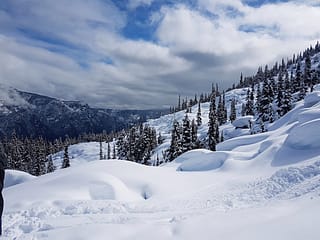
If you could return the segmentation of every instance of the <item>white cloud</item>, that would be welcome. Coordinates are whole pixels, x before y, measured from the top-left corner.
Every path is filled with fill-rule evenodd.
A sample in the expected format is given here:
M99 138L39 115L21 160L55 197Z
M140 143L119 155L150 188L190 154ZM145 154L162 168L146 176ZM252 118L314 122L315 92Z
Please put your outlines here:
M128 6L130 9L134 9L142 5L149 5L155 0L129 0Z
M22 1L12 0L5 0L11 11L0 10L0 78L2 82L20 89L39 93L61 98L82 100L94 106L121 108L148 108L174 104L177 93L193 95L195 91L206 91L211 82L215 81L226 87L237 81L240 72L254 73L258 66L266 64L287 56L308 46L319 36L319 8L312 3L307 4L295 2L263 5L257 8L252 8L238 0L199 0L199 6L192 9L182 4L166 6L151 16L150 23L157 27L154 42L143 40L131 40L122 36L122 28L128 23L126 14L115 7L111 1L94 0L90 1L78 0L45 0L40 2L35 0ZM128 3L134 8L141 4L146 6L150 5L152 0L133 0ZM24 28L27 32L19 31Z

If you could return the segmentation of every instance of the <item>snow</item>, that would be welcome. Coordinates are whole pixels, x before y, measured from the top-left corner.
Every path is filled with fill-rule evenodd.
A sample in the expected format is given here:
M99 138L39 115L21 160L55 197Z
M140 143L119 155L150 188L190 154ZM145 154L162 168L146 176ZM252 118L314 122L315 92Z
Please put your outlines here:
M239 117L235 120L232 123L232 125L236 128L249 128L250 126L250 122L253 121L254 116L247 115L249 116L245 116Z
M4 188L7 188L13 186L17 184L20 184L26 182L35 178L37 178L36 177L29 174L25 172L14 170L7 170L6 169L5 174Z
M179 171L205 171L217 169L221 167L228 156L228 154L221 152L214 152L207 150L203 149L199 149L197 150L193 150L185 153L180 156L173 161L177 163L181 162L181 163L177 169Z
M289 145L291 147L295 149L320 149L320 135L318 131L315 130L320 129L320 119L316 119L311 121L310 121L303 124L294 128L290 133L287 138L285 143Z
M304 107L311 107L317 103L319 103L320 99L320 93L319 91L315 91L311 93L309 93L307 94L304 100Z
M4 239L39 240L72 239L155 239L176 239L191 240L195 239L282 240L319 239L320 230L317 226L320 218L320 189L320 153L319 124L320 99L314 96L296 104L295 108L285 116L269 126L269 131L261 134L250 135L248 131L236 131L230 122L220 128L227 133L227 140L217 145L217 151L213 152L203 149L186 152L172 162L158 167L146 166L131 162L119 160L99 160L99 143L78 144L70 147L71 167L66 169L59 169L52 173L35 178L15 172L8 172L6 179L10 184L4 189L5 205L3 220ZM170 139L169 135L174 117L180 122L186 113L179 112L174 115L167 115L155 120L150 120L147 124L155 127L165 138L165 143L158 147L155 153L159 155L169 146ZM237 101L238 111L246 95L246 89L228 92L227 102L234 97ZM208 103L201 104L204 124L199 128L199 137L205 137L207 126ZM53 157L56 165L60 165L63 153L59 153ZM197 114L194 107L189 115L191 119ZM315 91L312 95L318 96L319 92ZM229 139L232 134L235 138Z

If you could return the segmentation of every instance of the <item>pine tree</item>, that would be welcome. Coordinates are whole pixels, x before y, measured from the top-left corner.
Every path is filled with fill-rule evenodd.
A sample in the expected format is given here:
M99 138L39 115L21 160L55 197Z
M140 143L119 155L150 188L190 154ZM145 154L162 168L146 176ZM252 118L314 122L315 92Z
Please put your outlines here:
M222 100L222 95L220 95L219 98L218 103L217 114L217 118L219 125L225 124L224 123L224 108Z
M197 119L197 126L201 126L202 124L201 109L200 100L198 104Z
M279 72L278 78L277 97L277 101L276 99L277 105L277 112L279 117L281 117L283 114L283 110L284 94L284 86L282 72Z
M182 137L182 152L185 152L192 149L191 134L191 128L190 121L187 114L186 114L184 119L183 120Z
M270 86L268 81L269 80L265 78L263 84L262 92L261 97L260 103L261 105L261 111L259 114L259 119L260 117L263 122L266 122L270 120L270 114L271 100L270 91L271 93Z
M157 140L157 144L160 145L164 142L164 138L162 136L160 132L159 132Z
M53 155L49 155L47 163L47 168L46 173L50 173L55 171L56 168L53 163L52 156Z
M308 52L307 55L305 59L304 77L304 83L306 88L309 87L311 87L312 82L311 67L311 60L310 55Z
M194 149L199 147L196 145L200 145L198 144L197 129L198 131L197 123L196 125L194 118L191 123L191 136L192 148Z
M166 156L166 160L171 161L175 159L176 157L180 155L182 151L181 147L180 128L179 124L175 119L173 123L173 128L171 134L171 142L170 147L167 152Z
M116 159L117 158L116 153L116 145L114 141L113 143L113 150L112 159Z
M227 121L227 111L225 99L225 91L223 91L223 99L222 103L223 109L222 108L223 114L223 123L226 123Z
M209 126L207 136L208 134L208 144L209 150L214 151L216 151L216 145L217 143L216 138L217 138L216 134L218 126L218 123L216 113L215 99L215 95L213 95L211 99L210 109L209 114L209 120L208 124Z
M232 123L236 118L236 100L233 98L231 101L230 117L229 118Z
M103 154L102 141L100 138L99 145L99 159L102 160L104 159Z
M107 147L107 159L111 159L111 151L110 142L108 142Z
M224 140L224 136L223 131L221 131L220 142L223 142Z
M253 100L254 96L253 95L253 91L250 91L250 90L248 87L246 101L247 101L245 107L245 115L254 115L254 104Z
M262 107L261 102L262 94L260 84L261 86L260 82L258 82L257 87L256 102L255 108L257 113L261 113L262 111Z
M290 111L292 108L292 103L291 86L290 84L288 72L286 72L285 80L284 85L284 95L282 100L281 111L283 115Z
M68 145L66 145L64 149L64 156L62 166L61 168L66 168L70 167L70 163L68 151Z

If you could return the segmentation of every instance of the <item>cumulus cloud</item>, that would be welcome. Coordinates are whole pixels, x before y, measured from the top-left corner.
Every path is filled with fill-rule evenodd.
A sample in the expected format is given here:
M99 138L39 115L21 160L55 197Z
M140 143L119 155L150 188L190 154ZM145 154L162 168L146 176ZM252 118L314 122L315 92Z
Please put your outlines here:
M139 14L136 9L142 5L147 8L152 4L153 0L131 0L127 2L128 11L119 9L111 0L54 0L35 1L2 0L0 4L0 76L1 82L22 90L29 91L69 100L82 100L94 106L118 108L154 108L174 104L177 94L192 95L196 92L206 91L212 82L218 82L223 87L228 87L237 80L241 72L253 74L259 65L263 65L288 56L316 42L320 35L320 8L314 0L263 4L253 7L240 0L199 0L190 5L187 1L173 1L168 5L164 4L159 11L150 10L150 17L146 23L154 33L151 39L129 39L123 32L125 27L129 25L128 14Z
M131 10L132 9L136 8L142 5L149 5L155 0L129 0L128 6Z

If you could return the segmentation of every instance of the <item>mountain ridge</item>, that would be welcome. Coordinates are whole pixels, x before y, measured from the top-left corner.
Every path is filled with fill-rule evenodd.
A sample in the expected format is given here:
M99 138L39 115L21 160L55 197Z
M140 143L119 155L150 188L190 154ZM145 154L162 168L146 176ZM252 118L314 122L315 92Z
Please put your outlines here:
M39 94L22 91L9 87L7 88L2 86L0 94L0 137L10 136L14 131L18 136L25 137L42 137L50 140L67 136L72 137L76 137L84 133L97 133L117 131L150 118L155 118L167 112L166 110L131 110L109 109L97 108L91 107L87 104L80 101L63 100Z

